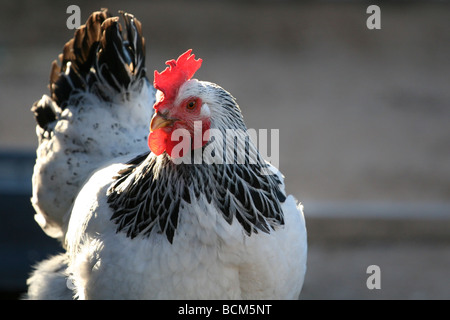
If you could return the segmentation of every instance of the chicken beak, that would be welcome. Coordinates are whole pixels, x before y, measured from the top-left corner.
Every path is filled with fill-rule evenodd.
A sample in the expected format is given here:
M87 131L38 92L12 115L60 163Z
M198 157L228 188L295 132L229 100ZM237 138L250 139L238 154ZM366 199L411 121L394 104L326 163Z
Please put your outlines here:
M166 114L157 113L156 112L152 118L150 126L150 132L151 132L158 129L170 126L178 119L170 118L168 118Z

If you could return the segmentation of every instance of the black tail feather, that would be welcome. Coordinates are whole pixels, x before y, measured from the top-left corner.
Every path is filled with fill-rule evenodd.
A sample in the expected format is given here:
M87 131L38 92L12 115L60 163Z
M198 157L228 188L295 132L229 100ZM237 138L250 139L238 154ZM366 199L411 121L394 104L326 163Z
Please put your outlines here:
M119 93L133 82L145 77L145 42L142 36L141 24L132 14L122 13L126 31L126 39L122 34L122 28L119 22L119 17L112 17L106 8L102 10L91 14L86 23L75 32L74 37L65 44L63 51L59 56L60 66L56 60L53 62L50 77L50 85L51 97L61 109L65 108L71 96L75 93L82 91L89 91L95 93L105 100L109 99L111 91Z
M44 98L40 100L35 102L32 107L31 110L34 114L37 123L39 127L41 127L45 131L49 130L48 125L54 121L56 120L56 116L55 112L52 107L52 103L50 99L44 99Z

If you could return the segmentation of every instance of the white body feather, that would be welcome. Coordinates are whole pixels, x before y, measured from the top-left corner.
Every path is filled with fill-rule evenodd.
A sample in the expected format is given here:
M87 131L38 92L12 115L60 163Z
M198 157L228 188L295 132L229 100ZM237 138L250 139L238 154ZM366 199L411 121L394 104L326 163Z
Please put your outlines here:
M285 224L269 234L261 232L250 236L245 235L241 225L235 220L231 225L227 223L220 213L202 197L180 210L180 218L173 243L169 243L164 235L153 232L148 238L141 235L131 239L121 232L116 233L116 225L110 220L112 212L107 203L106 191L112 182L112 178L123 166L119 162L96 172L82 189L74 205L66 238L66 244L70 261L70 277L79 299L285 299L297 299L301 289L306 269L306 231L303 214L293 197L289 196L282 206L285 219Z
M37 151L37 158L32 179L33 187L32 203L36 211L35 219L44 231L51 237L62 239L66 228L66 214L70 214L70 209L80 188L90 174L104 163L119 156L141 151L146 149L149 123L153 113L154 91L147 83L138 83L135 90L131 88L126 99L119 96L112 102L106 102L99 99L96 95L85 92L81 95L73 97L74 104L69 104L63 112L57 115L52 134L48 137L42 137L42 130L38 125L36 130L40 141ZM50 100L48 96L44 95L41 101ZM54 111L60 109L55 106Z
M28 281L28 299L297 299L305 277L307 249L306 229L301 205L291 196L285 197L283 177L276 168L270 167L279 179L263 179L249 167L239 169L241 176L229 166L221 172L228 182L228 189L217 180L206 189L201 184L211 175L210 168L200 171L188 171L182 180L169 180L173 173L181 172L163 162L164 154L156 157L153 153L144 160L156 160L154 167L139 167L139 174L125 176L131 166L129 161L148 149L147 139L156 93L145 78L143 41L140 24L130 15L124 14L127 31L127 42L121 37L116 20L108 18L105 8L99 13L94 13L83 28L89 33L77 32L73 41L66 44L64 52L71 59L60 70L53 68L51 85L53 101L46 95L34 106L39 144L33 178L32 202L36 212L35 219L47 234L62 241L67 252L39 263ZM177 90L177 103L191 97L200 97L203 103L200 115L211 118L211 128L246 130L240 110L233 97L217 85L192 79L186 82ZM143 234L140 225L129 233L120 224L151 217ZM250 150L260 169L264 164L254 145L250 143ZM95 58L87 72L80 53L83 49L85 56ZM92 57L89 49L76 46L90 41L97 51ZM219 190L233 200L227 202L213 192ZM171 229L160 228L162 223L171 223ZM68 54L79 50L77 59ZM128 188L136 186L139 196ZM183 193L169 193L173 191L182 189ZM116 180L120 186L112 190ZM73 61L78 67L70 70ZM115 178L122 175L126 182ZM103 28L105 33L96 32Z

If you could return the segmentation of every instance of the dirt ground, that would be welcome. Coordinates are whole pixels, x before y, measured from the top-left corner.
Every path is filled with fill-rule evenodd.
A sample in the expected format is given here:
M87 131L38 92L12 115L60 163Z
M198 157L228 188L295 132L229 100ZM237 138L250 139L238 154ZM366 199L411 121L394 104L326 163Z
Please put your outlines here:
M450 191L450 2L415 2L411 4L381 4L381 30L367 30L366 2L299 2L291 1L172 1L158 2L120 1L77 1L84 22L92 10L107 6L113 13L120 9L133 13L141 20L146 41L148 70L162 69L166 60L174 58L190 47L205 62L196 77L217 83L232 93L239 100L248 128L280 130L280 168L286 176L287 190L304 203L306 216L311 218L308 273L302 299L381 299L446 299L450 298L450 242L446 236L448 228L430 233L429 219L448 227ZM0 149L5 150L32 150L36 148L35 125L30 109L32 103L46 93L51 62L74 32L66 27L68 2L44 0L38 7L35 2L22 0L3 3L0 18ZM423 212L422 220L414 219L412 231L408 212L402 212L402 229L406 235L399 240L395 230L383 206L377 207L384 222L372 224L370 219L363 224L357 219L337 219L331 209L325 216L307 207L322 203L334 204L371 203L443 204L443 210ZM368 290L365 285L366 269L369 264L379 264L382 272L382 290ZM390 234L371 236L363 232L354 233L354 229L371 230L376 227L391 230ZM342 231L339 240L333 238L334 225ZM360 211L360 218L366 217L365 209Z

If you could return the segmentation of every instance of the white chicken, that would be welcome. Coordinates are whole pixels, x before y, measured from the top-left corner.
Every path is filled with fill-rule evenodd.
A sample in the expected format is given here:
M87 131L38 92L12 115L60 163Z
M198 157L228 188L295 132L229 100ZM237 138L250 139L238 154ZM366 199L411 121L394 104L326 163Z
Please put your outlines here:
M265 162L246 133L247 129L238 105L232 95L217 85L192 78L203 62L188 50L177 59L168 61L168 67L161 73L155 71L154 86L156 90L155 112L151 121L145 105L151 98L150 89L145 89L144 77L135 76L141 99L136 100L124 97L127 105L137 104L123 109L128 115L127 126L133 126L132 120L142 117L135 125L140 126L147 120L148 147L137 143L130 147L112 131L107 138L111 149L102 160L109 158L109 163L97 168L90 167L87 171L95 171L88 179L74 201L73 207L57 225L61 231L67 252L40 263L30 279L28 298L126 299L297 299L300 293L306 270L307 243L305 223L301 207L291 195L286 196L282 174L277 169ZM101 63L130 66L129 61L135 61L135 51L127 50L129 57L126 61L121 55L111 56L109 61L97 59L96 70L105 70L104 77L96 77L94 83L97 97L108 98L100 88L116 83L116 69L106 69ZM128 33L138 23L129 15L125 15ZM121 39L118 33L111 39L104 36L100 42L107 47L107 41ZM113 158L121 148L126 148L125 155L118 158ZM79 127L75 130L78 138L88 126ZM126 43L115 44L115 48L127 48ZM142 139L142 130L136 129L137 138ZM91 82L86 81L88 91L92 92ZM116 85L122 91L128 86ZM102 122L105 114L95 121ZM88 143L99 143L96 138ZM84 96L76 95L78 101ZM128 138L133 136L128 130Z
M128 13L123 14L127 38L123 38L118 17L112 17L107 9L92 14L84 25L75 32L74 38L67 42L59 58L61 66L54 60L50 77L50 86L51 96L44 95L32 108L37 121L36 131L39 143L32 181L33 192L32 203L36 213L35 218L38 223L49 236L63 240L68 219L67 215L80 188L90 174L104 163L119 156L142 151L147 146L148 127L153 111L152 106L155 100L155 91L146 78L145 61L145 43L142 35L140 22Z

